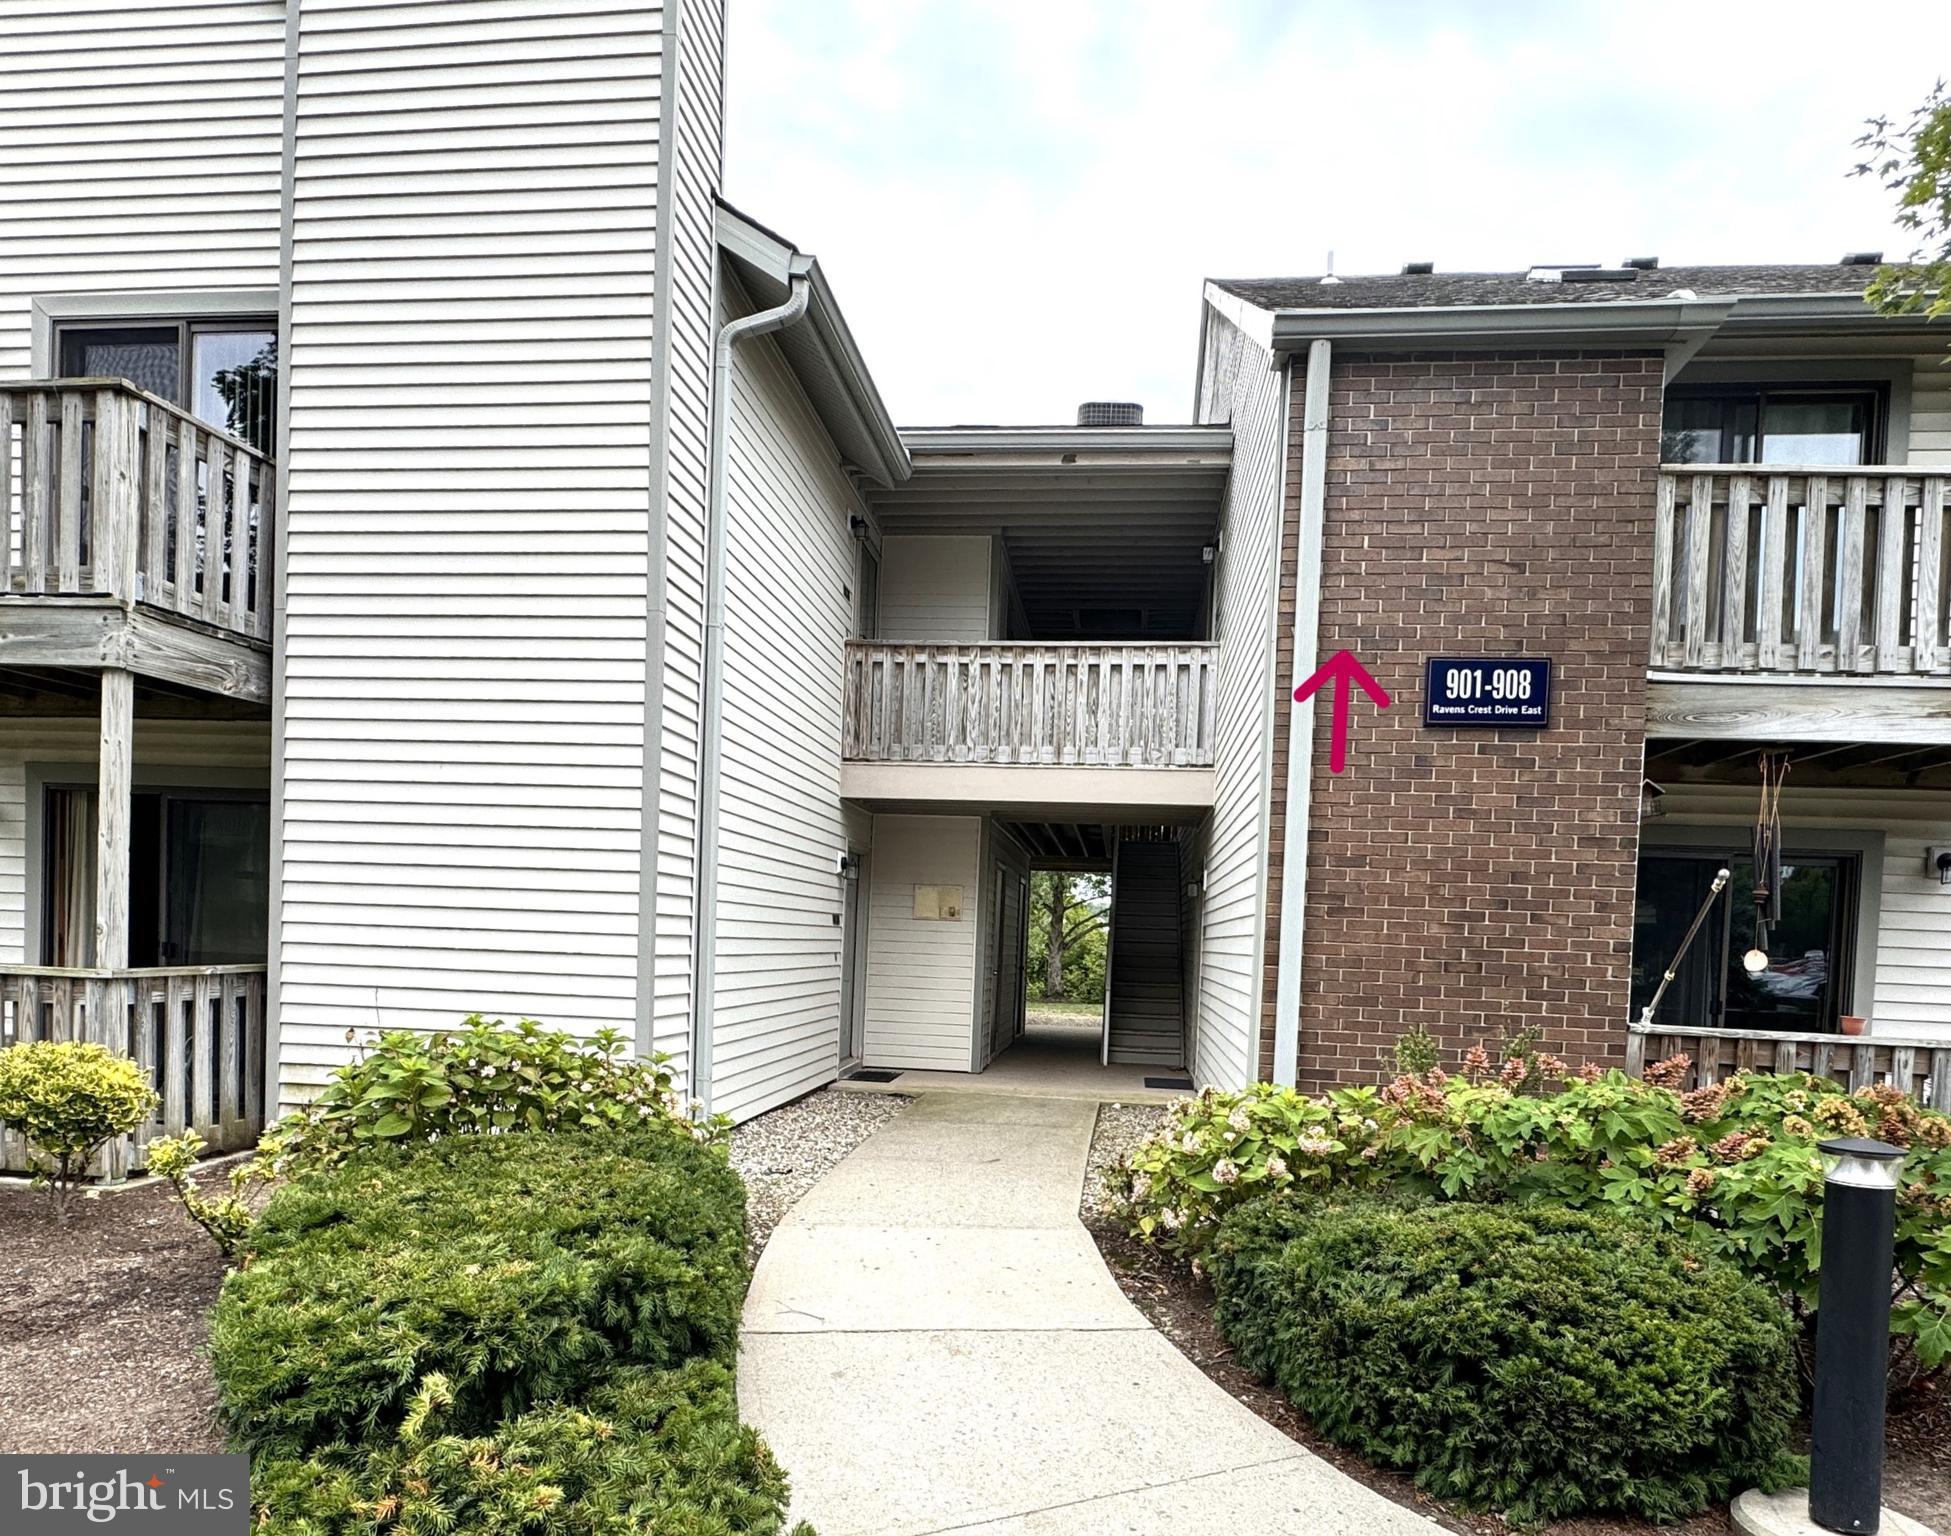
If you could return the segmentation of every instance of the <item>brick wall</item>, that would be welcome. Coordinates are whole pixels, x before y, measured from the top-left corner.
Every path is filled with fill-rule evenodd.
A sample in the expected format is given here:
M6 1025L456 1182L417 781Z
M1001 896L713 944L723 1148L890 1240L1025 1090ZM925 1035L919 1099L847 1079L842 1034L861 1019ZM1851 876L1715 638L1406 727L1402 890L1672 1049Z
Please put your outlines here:
M1347 772L1328 772L1328 708L1316 709L1300 1042L1302 1084L1372 1079L1402 1030L1420 1024L1442 1037L1449 1055L1532 1024L1569 1060L1617 1060L1623 1053L1637 840L1662 362L1656 354L1426 354L1389 357L1335 356L1331 392L1320 655L1351 649L1395 698L1383 714L1359 699ZM1542 731L1425 729L1420 723L1425 658L1439 654L1548 656L1554 663L1553 725ZM1282 701L1290 695L1303 388L1292 391L1280 643ZM1279 891L1287 749L1284 705L1275 744L1271 890ZM1261 1068L1270 1071L1278 898L1269 898Z

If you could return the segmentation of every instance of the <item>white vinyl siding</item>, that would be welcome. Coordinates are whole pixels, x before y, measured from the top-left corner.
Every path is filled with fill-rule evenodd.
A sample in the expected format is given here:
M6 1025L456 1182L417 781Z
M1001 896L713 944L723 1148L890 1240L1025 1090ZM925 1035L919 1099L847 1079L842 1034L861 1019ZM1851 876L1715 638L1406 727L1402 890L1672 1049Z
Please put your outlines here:
M875 817L869 917L867 984L863 1061L867 1066L965 1071L971 1068L977 976L977 906L981 885L982 820L975 817L884 815ZM913 917L916 885L954 885L963 889L960 921Z
M839 788L844 644L851 630L855 548L848 519L864 510L825 432L771 339L742 345L735 362L727 486L727 585L716 986L712 1065L712 1108L741 1120L830 1082L838 1071L843 892L839 864L849 836ZM724 318L751 311L741 296Z
M1916 359L1911 383L1908 462L1919 466L1951 466L1951 351L1942 349Z
M703 657L706 490L717 265L716 202L722 156L723 7L719 0L677 0L679 17L668 247L670 309L659 330L669 372L661 408L666 459L664 517L663 663L656 790L654 947L650 1023L654 1048L671 1055L681 1080L688 1080L693 977L691 959L697 880L697 761L700 743Z
M1275 614L1280 531L1282 417L1287 405L1284 370L1274 370L1269 355L1210 309L1206 354L1209 380L1202 392L1202 421L1232 424L1235 451L1222 514L1223 541L1218 573L1217 624L1220 653L1216 688L1215 801L1202 841L1204 883L1192 1067L1198 1081L1234 1088L1257 1077L1265 917Z
M879 639L894 642L958 644L979 643L992 639L992 540L984 535L926 536L900 535L883 539L880 584Z
M27 927L26 906L30 858L38 863L38 855L27 847L27 765L35 764L61 768L93 768L99 753L99 726L92 717L9 719L0 735L0 962L32 963L25 949ZM134 779L140 784L147 769L204 770L212 773L211 787L232 787L238 775L261 775L269 785L270 733L266 722L137 718L133 738Z
M637 979L652 315L662 17L654 6L606 0L500 6L308 0L302 9L293 115L289 412L281 937L282 1077L289 1101L348 1053L347 1030L450 1025L469 1012L633 1033Z
M1923 857L1926 846L1951 846L1951 793L1884 789L1799 789L1791 783L1783 794L1782 815L1787 840L1792 844L1797 828L1881 831L1884 837L1876 955L1857 954L1859 966L1873 959L1875 968L1871 1031L1951 1037L1951 890L1925 871ZM1651 829L1672 825L1726 825L1743 844L1753 824L1755 790L1737 786L1669 784L1660 803L1663 814Z
M64 8L17 0L0 1L0 375L21 377L31 372L31 300L60 295L277 287L284 6L276 0L217 0Z

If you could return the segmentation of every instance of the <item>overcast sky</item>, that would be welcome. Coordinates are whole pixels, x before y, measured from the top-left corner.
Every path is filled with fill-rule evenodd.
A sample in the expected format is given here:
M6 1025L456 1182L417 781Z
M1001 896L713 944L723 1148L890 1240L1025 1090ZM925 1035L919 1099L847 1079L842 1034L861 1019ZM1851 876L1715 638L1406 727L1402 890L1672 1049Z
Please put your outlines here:
M1846 249L1903 249L1883 190L1848 175L1862 118L1907 113L1951 66L1951 2L1887 0L1878 5L1570 0L1374 0L1339 5L1276 0L730 0L726 196L821 259L897 423L1069 421L1082 398L1135 398L1155 423L1189 416L1201 279L1319 272L1330 249L1338 272L1396 271L1406 259L1461 270L1658 255L1666 264L1834 260Z

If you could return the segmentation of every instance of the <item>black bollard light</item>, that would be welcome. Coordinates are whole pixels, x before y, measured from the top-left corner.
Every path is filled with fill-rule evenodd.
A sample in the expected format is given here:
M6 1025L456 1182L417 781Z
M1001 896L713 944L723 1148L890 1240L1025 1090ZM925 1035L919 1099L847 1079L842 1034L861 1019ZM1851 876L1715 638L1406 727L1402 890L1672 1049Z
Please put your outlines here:
M1820 1142L1825 1169L1808 1512L1812 1523L1835 1532L1876 1533L1880 1520L1896 1192L1905 1151L1882 1141L1851 1137Z

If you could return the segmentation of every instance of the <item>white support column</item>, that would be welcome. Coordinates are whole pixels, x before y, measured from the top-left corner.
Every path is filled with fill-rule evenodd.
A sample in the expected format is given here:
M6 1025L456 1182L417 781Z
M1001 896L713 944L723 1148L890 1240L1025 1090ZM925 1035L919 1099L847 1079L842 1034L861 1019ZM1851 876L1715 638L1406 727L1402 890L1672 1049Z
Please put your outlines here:
M94 964L101 968L125 969L129 960L129 907L134 675L126 669L108 668L101 672L99 764L97 790L97 874Z

